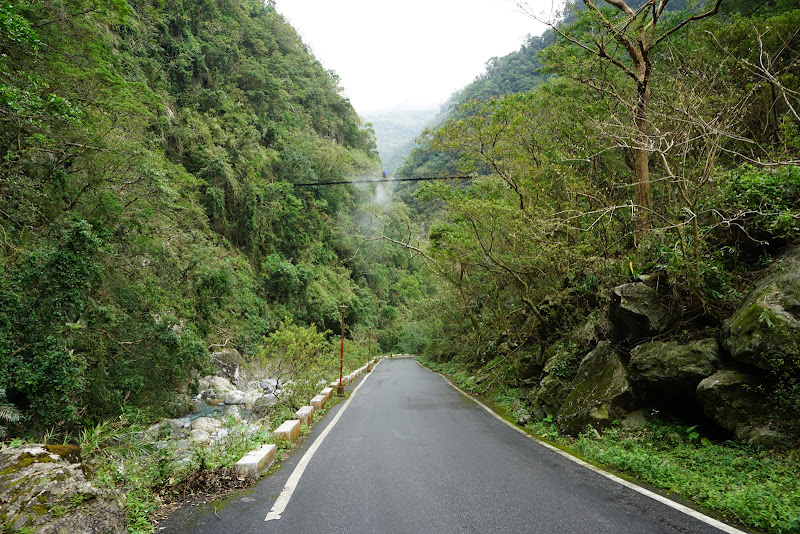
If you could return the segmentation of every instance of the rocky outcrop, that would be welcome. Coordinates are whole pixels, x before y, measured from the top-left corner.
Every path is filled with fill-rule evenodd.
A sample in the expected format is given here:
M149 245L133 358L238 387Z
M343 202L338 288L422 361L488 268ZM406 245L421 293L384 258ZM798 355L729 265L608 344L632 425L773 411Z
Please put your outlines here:
M763 415L763 410L767 402L761 388L761 381L755 375L733 370L721 370L701 381L696 390L697 397L703 408L705 415L720 427L733 432L739 426Z
M541 381L539 389L537 393L537 403L546 415L551 415L555 416L567 398L572 389L572 383L568 380L552 375L547 374Z
M800 250L797 249L776 264L771 273L758 282L731 318L724 322L721 334L723 346L735 360L755 366L767 371L773 371L795 373L800 371Z
M521 354L517 365L518 375L520 379L524 380L540 376L546 362L546 358L544 354L538 350L526 351Z
M662 271L639 277L639 281L618 286L606 293L597 291L598 298L609 298L605 314L589 313L585 323L568 335L543 336L542 350L533 350L519 359L518 376L522 398L527 401L530 416L541 419L554 414L561 431L575 434L590 426L599 428L635 409L646 407L691 418L690 425L701 422L700 407L707 418L740 441L769 447L788 438L780 434L782 413L790 409L792 381L800 374L800 247L796 247L775 263L766 276L759 280L734 314L712 333L716 319L709 316L681 317L680 293L674 290ZM687 343L675 340L678 334L668 330L677 323L691 331L701 328L709 332L708 338ZM581 355L595 347L582 361L576 377L571 383L565 378L574 373Z
M227 377L232 381L239 380L241 369L240 365L242 357L239 351L234 348L224 348L211 354L210 358L220 375Z
M0 518L6 529L15 532L25 529L42 534L61 534L124 533L126 517L124 497L108 490L97 488L88 482L76 457L69 454L59 455L60 447L31 445L23 448L7 448L0 451Z
M669 324L669 311L660 301L657 291L645 283L638 282L621 285L613 289L607 317L610 329L609 334L610 339L615 343L628 342L635 342L647 338L664 331Z
M619 352L607 343L601 342L596 349L589 353L582 361L572 384L573 388L562 405L557 417L557 422L562 430L571 434L580 433L589 427L602 428L628 413L634 406L634 396L626 365Z
M632 381L644 392L653 396L674 398L687 397L693 398L698 385L702 380L717 371L721 365L718 342L714 339L705 339L685 344L675 342L649 342L641 344L632 350L629 362L629 370Z

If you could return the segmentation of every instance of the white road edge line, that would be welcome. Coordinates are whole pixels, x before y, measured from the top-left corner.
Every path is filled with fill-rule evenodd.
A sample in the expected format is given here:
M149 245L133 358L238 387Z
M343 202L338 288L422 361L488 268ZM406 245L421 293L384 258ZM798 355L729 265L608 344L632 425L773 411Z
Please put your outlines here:
M531 435L500 416L489 407L473 397L467 394L454 384L445 376L440 373L435 373L440 376L452 387L476 403L498 420L519 433L573 462L617 483L696 519L729 534L749 534L745 532L670 499L612 474L582 460L558 448ZM425 369L431 370L416 362Z
M270 511L263 521L279 520L286 508L307 466L325 438L341 417L349 405L356 393L371 374L370 372L351 393L347 400L339 411L324 430L317 438L301 459L290 476ZM375 364L372 371L379 365Z

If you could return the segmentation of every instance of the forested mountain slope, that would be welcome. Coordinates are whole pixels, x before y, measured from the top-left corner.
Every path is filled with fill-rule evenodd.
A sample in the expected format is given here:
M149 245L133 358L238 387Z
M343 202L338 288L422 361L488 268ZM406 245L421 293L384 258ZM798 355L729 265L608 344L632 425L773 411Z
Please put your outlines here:
M76 0L35 2L0 3L0 355L0 388L22 414L24 432L54 428L63 432L138 405L169 412L173 390L195 370L207 369L209 348L228 346L247 352L283 320L316 325L321 331L339 325L339 303L349 305L348 324L363 322L382 301L370 288L363 262L343 230L355 205L355 191L349 188L296 188L293 183L335 179L378 167L374 139L339 90L337 78L318 63L271 3L252 0L209 2Z
M504 332L488 344L485 357L472 339L463 349L481 361L521 327L519 342L544 342L567 324L559 293L570 290L568 280L581 280L585 291L597 284L601 271L634 277L657 267L669 271L675 292L688 300L681 305L696 314L689 324L717 327L739 295L741 269L796 240L797 108L797 8L790 2L762 3L755 12L750 3L730 1L703 18L695 18L713 6L663 12L654 24L649 8L630 15L607 5L603 11L577 10L555 29L556 39L536 56L552 79L525 92L463 102L437 129L427 132L424 151L431 155L421 166L413 153L406 164L410 172L439 170L485 177L454 186L443 183L430 184L417 193L417 200L434 200L447 208L428 234L431 259L440 261L441 274L465 312L459 319L474 328L484 320L488 323L473 333L483 342L490 332ZM656 45L651 51L647 95L648 129L643 135L638 96L644 93L632 70L629 49L617 44L655 26ZM645 205L634 191L639 176L635 159L636 151L647 151L653 199ZM596 33L624 20L634 21L632 27L599 39ZM636 218L648 212L650 233L636 233ZM457 277L445 264L458 265ZM460 352L447 343L450 356Z

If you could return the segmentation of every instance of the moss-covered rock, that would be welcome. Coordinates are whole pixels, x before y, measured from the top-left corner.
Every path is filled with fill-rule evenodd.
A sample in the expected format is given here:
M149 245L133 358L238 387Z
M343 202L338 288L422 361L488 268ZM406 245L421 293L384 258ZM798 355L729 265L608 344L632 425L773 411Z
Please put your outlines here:
M536 346L531 350L527 350L520 355L517 364L518 379L525 380L533 378L539 378L546 362L545 354Z
M2 505L3 527L11 531L16 531L26 528L38 533L51 534L66 532L71 534L110 533L124 533L126 515L123 496L95 487L86 480L80 463L74 462L79 458L77 448L61 447L28 446L23 448L7 448L0 451L0 501Z
M744 425L762 416L766 402L759 378L744 372L732 370L721 370L701 381L697 388L697 397L703 408L705 415L720 427L733 432L740 426Z
M537 395L538 406L542 408L546 415L551 415L555 416L559 411L572 389L571 381L549 374L541 380Z
M607 317L610 328L609 336L613 342L635 342L647 338L664 331L668 325L670 316L668 308L662 304L656 290L644 283L638 282L621 285L613 289Z
M769 274L758 282L732 317L724 322L721 335L723 346L735 360L756 366L767 371L793 373L800 371L800 249L794 249L792 253L777 262Z
M634 406L634 396L632 387L628 377L628 370L619 352L607 343L601 342L596 349L589 353L582 361L572 384L572 390L567 397L558 413L557 422L562 431L576 435L589 427L602 428L628 413Z
M721 365L718 343L716 339L704 339L685 344L674 342L649 342L641 344L632 350L629 362L629 368L631 379L645 394L665 398L693 397L700 381L716 372Z

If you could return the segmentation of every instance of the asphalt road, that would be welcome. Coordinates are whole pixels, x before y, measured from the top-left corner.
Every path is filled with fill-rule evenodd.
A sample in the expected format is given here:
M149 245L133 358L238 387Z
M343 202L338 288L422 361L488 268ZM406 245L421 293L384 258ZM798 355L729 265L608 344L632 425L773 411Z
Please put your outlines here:
M424 369L411 359L384 360L368 375L312 458L279 520L264 521L298 462L319 434L332 422L345 403L336 406L275 474L262 480L255 488L222 502L181 508L158 526L158 532L181 534L198 533L484 533L497 532L520 533L720 533L718 529L623 486L569 460L513 430L446 383L442 377Z

